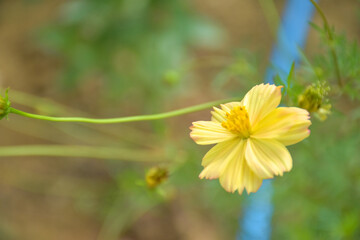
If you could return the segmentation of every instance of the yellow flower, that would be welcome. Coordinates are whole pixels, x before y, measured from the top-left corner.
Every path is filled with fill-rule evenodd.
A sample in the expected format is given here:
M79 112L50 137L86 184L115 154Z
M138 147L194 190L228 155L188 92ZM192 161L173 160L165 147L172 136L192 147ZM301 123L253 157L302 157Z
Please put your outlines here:
M261 84L254 87L249 91L241 102L233 102L221 105L221 109L214 107L211 121L202 121L192 122L190 137L198 144L202 145L215 144L204 157L202 161L203 170L199 176L200 178L213 179L219 178L220 183L225 190L231 192L238 191L240 195L245 188L248 193L257 191L261 185L263 179L273 178L276 175L281 175L285 172L290 171L292 167L292 158L285 146L291 145L299 142L309 136L310 132L308 128L311 123L309 119L309 114L306 110L294 107L281 107L277 108L281 100L281 88L274 85L265 84Z

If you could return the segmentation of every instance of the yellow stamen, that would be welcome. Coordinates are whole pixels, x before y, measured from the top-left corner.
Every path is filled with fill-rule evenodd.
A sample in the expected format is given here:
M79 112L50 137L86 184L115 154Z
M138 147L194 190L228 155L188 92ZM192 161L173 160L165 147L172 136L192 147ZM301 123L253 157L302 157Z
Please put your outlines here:
M227 129L236 134L237 134L243 138L248 138L250 135L250 125L248 112L244 106L237 106L232 109L230 113L226 113L226 118L227 120L222 122L222 126Z

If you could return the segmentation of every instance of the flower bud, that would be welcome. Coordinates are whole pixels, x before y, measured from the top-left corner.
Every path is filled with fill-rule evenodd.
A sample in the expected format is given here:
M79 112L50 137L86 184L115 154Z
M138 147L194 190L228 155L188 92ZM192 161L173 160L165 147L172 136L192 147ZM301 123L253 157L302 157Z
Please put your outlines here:
M326 120L327 116L330 114L331 104L329 104L329 101L327 97L330 89L329 85L328 87L325 82L318 82L318 83L310 85L305 90L298 98L298 103L299 107L307 110L311 113L314 113L315 116L322 121Z
M168 179L168 169L160 167L153 167L148 170L145 177L146 181L147 184L149 188L154 188L156 187Z
M5 92L5 97L2 97L0 94L0 119L4 118L5 116L6 118L9 113L10 109L10 101L8 99L8 88Z

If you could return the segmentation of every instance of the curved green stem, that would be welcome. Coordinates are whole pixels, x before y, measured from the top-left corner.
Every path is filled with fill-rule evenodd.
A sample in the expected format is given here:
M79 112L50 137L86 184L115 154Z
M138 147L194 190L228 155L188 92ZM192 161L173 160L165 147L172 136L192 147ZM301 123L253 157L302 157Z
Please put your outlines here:
M319 6L314 0L310 0L320 15L324 23L325 30L327 34L327 36L330 42L331 42L333 42L334 38L333 33L331 30L326 17L325 15ZM335 49L332 43L330 43L330 47L331 55L332 56L335 68L335 72L337 79L338 84L341 88L343 85L340 70L337 55Z
M145 121L156 120L173 117L190 113L203 110L223 103L239 100L238 97L234 99L229 99L211 102L206 103L185 108L163 113L147 115L131 116L127 117L111 118L100 119L79 117L54 117L35 114L24 112L17 109L10 107L9 112L15 114L20 115L25 117L43 120L58 122L79 122L101 124L106 124L119 123L141 121Z
M164 157L162 154L155 151L143 150L136 150L122 149L111 147L85 146L63 145L27 145L23 146L10 146L0 147L0 157L32 156L43 156L66 157L82 157L86 158L107 159L121 160L130 161L134 161L155 162L164 161Z
M320 15L324 23L325 29L328 35L329 40L333 41L333 35L329 26L327 19L325 15L318 4L313 0L310 0L316 9L317 11Z

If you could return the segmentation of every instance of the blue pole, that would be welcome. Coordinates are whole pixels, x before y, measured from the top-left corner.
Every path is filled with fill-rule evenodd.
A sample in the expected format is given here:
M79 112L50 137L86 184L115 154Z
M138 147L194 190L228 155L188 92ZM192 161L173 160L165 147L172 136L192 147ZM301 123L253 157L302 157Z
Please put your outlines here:
M274 78L278 73L282 80L286 79L291 67L293 61L297 62L299 59L299 53L298 49L304 46L309 26L308 24L312 17L314 8L310 1L306 0L288 0L283 14L281 27L280 25L277 36L277 42L273 49L270 61L271 63L266 72L264 82L269 83L273 83ZM273 210L273 206L271 201L273 190L271 180L265 180L258 192L249 196L243 212L243 217L239 220L240 230L237 235L237 240L269 240L271 236L271 221Z

